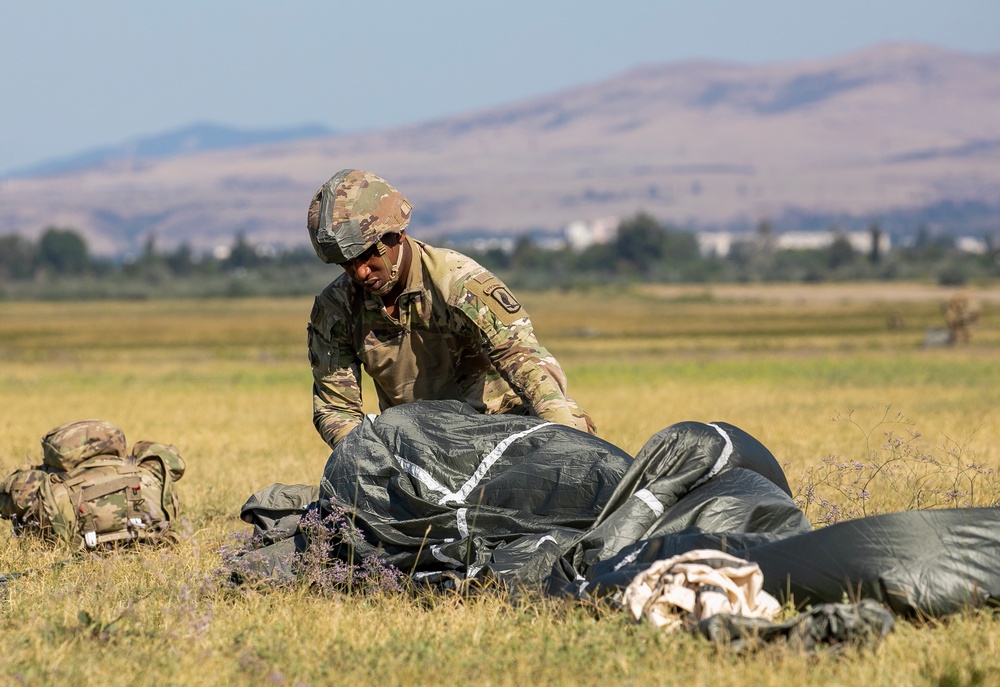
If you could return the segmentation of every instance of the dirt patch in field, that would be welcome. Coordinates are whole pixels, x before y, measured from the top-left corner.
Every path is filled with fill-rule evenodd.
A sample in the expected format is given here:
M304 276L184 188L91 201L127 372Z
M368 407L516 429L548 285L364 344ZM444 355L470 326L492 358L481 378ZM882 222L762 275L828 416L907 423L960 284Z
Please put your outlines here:
M943 303L961 290L983 303L1000 303L1000 287L945 287L928 284L896 283L849 283L845 284L720 284L699 286L695 285L650 285L639 288L639 292L646 295L670 300L707 299L719 301L744 301L803 304L932 302Z

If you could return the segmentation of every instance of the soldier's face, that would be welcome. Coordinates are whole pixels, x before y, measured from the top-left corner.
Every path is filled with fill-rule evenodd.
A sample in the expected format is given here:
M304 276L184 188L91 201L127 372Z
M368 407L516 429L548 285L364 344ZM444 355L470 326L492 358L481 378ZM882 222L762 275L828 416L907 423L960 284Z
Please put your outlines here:
M376 291L388 282L390 275L388 265L395 264L398 257L398 251L402 250L399 234L388 234L382 238L386 249L385 259L379 254L377 244L370 247L364 252L352 260L340 265L347 273L351 279L371 292Z

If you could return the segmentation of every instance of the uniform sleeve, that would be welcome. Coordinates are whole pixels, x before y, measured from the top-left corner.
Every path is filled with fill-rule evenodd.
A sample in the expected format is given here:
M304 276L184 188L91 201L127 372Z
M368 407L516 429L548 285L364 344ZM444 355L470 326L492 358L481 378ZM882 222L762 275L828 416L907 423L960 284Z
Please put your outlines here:
M460 293L459 308L480 331L484 347L493 365L508 384L531 408L534 414L547 420L591 433L595 432L594 424L587 414L567 394L567 382L564 372L555 357L538 342L527 313L509 290L495 275L485 271L466 280L464 288Z
M346 329L346 315L321 296L316 299L308 327L308 352L313 375L313 423L321 436L332 449L363 420L360 361L350 343Z

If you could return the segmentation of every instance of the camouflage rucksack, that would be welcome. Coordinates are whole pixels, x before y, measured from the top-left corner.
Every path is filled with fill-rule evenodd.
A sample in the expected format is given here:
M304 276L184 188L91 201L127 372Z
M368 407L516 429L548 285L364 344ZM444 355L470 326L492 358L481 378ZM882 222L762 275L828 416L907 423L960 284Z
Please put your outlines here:
M175 445L138 441L127 455L124 435L119 428L100 420L83 420L59 426L42 437L43 465L14 471L0 483L0 517L12 520L16 532L33 532L88 548L112 542L155 542L174 538L169 524L177 518L178 504L173 485L184 473L185 465Z

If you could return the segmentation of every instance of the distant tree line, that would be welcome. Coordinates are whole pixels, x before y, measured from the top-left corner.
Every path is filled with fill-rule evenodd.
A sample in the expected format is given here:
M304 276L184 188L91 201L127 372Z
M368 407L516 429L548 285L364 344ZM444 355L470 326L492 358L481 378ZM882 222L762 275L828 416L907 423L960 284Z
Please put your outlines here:
M803 282L930 279L945 285L961 285L971 280L1000 276L1000 251L993 241L987 241L990 248L984 255L959 251L952 236L932 236L926 228L918 230L912 243L886 252L880 248L882 233L877 224L870 225L871 248L861 252L841 233L827 247L811 249L779 249L775 233L770 223L762 222L748 239L736 242L726 256L702 256L694 232L663 225L647 214L639 214L620 223L616 237L608 243L592 245L583 250L543 250L536 242L523 236L509 253L497 249L465 252L499 274L512 286L540 288L642 281L688 283L729 282Z
M462 250L517 288L533 289L583 287L613 283L652 282L700 283L719 282L808 282L911 279L931 279L947 286L1000 276L1000 252L992 240L985 254L959 252L952 237L933 236L925 228L917 231L912 241L889 252L882 251L878 224L871 225L871 249L859 252L843 234L826 247L811 249L779 249L776 235L770 224L762 222L751 236L734 244L726 256L702 256L695 233L662 224L649 215L641 213L620 223L615 239L576 250L569 247L551 250L527 235L516 240L513 250ZM338 268L322 264L308 246L277 251L254 245L243 235L237 235L222 256L197 253L186 242L168 251L159 250L154 236L148 237L140 253L129 259L116 261L92 255L82 234L70 228L48 227L35 242L16 235L0 237L0 298L132 298L314 294L339 273Z
M101 298L212 297L270 295L301 295L315 293L339 273L339 268L321 264L310 247L301 247L284 250L273 250L254 245L243 235L237 235L221 256L196 252L187 242L167 251L158 249L155 236L148 236L139 255L119 260L92 255L84 237L72 228L47 227L36 242L14 235L0 237L0 298Z

